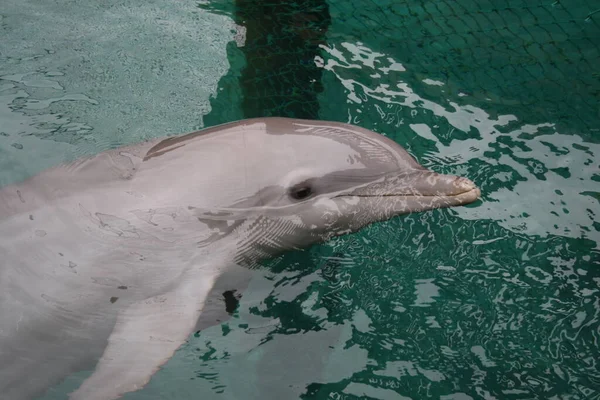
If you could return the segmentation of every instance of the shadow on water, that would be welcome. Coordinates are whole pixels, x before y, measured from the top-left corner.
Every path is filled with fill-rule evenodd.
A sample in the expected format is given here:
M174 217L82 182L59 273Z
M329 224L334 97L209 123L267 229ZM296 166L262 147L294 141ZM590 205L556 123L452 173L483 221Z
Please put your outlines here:
M261 2L246 0L236 0L235 10L228 9L227 5L202 5L214 12L216 7L220 7L221 12L233 12L233 17L239 28L239 35L245 37L244 43L229 42L227 52L231 67L228 74L221 79L217 96L211 100L211 111L204 119L205 125L210 126L240 119L258 117L277 116L312 119L317 118L319 111L317 96L323 89L321 82L322 69L315 64L314 59L319 53L319 45L325 43L325 36L331 21L327 3L322 0L308 0Z

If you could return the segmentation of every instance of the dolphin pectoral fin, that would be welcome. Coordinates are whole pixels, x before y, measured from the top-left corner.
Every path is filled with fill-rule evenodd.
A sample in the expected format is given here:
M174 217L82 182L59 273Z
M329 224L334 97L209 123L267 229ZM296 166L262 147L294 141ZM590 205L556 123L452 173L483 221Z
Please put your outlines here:
M203 308L205 299L215 281L203 275L202 280L188 278L184 283L172 291L134 303L119 313L115 326L108 340L108 344L92 375L84 381L78 389L70 394L70 400L114 400L126 393L141 389L149 382L154 373L171 358L174 353L189 337Z
M248 286L253 276L255 271L235 264L230 264L216 280L212 288L205 301L204 306L195 326L194 331L200 331L225 322L230 318L237 305L239 299Z

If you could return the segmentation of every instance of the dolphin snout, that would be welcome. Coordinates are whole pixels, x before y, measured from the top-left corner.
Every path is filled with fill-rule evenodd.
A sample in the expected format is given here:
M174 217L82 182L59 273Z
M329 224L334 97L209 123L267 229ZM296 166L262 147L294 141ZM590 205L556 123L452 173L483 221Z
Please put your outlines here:
M391 192L390 195L403 195L422 196L426 197L433 196L439 196L446 197L457 196L469 192L476 191L479 195L479 190L473 181L463 177L452 175L441 174L428 170L418 170L405 173L399 174L389 180L386 189Z
M420 169L389 174L380 181L361 187L346 195L356 196L364 198L390 198L395 197L404 201L417 202L418 206L408 207L420 210L445 206L453 206L469 204L477 200L480 195L480 191L473 181L463 177L441 174L425 169Z
M425 182L432 182L431 187L423 186L421 194L424 195L433 195L452 196L478 189L474 182L467 178L451 175L446 175L438 174L434 172L428 171L431 175Z
M454 184L459 191L462 192L469 191L474 189L478 189L474 182L467 178L461 177L456 177Z
M441 174L431 171L418 171L410 179L413 191L413 195L427 197L431 196L445 198L452 201L453 205L458 205L467 204L476 201L480 195L480 191L474 182L467 178L453 175L447 175Z

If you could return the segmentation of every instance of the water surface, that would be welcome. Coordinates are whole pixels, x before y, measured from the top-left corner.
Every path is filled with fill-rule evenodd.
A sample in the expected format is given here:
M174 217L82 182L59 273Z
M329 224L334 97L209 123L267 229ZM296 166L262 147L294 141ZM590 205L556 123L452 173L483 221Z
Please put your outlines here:
M142 391L126 395L125 399L213 398L218 399L537 399L600 399L600 253L600 166L600 74L600 14L592 1L521 2L512 0L460 1L327 1L162 3L129 1L109 6L76 3L67 11L63 5L7 1L1 10L0 73L0 184L4 184L71 157L135 141L259 115L295 116L351 122L387 135L406 147L422 164L437 171L468 176L482 188L483 200L475 205L411 215L374 225L360 233L272 261L255 279L230 320L194 336ZM74 376L44 399L62 399L82 377Z

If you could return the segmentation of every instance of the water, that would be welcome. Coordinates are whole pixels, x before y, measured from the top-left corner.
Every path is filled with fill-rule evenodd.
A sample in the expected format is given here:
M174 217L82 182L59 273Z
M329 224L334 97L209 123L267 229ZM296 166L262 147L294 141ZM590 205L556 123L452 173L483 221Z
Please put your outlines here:
M352 122L394 138L431 169L468 176L482 188L483 201L472 206L411 215L372 226L361 233L274 260L251 284L230 321L196 334L142 391L127 395L125 399L194 398L235 399L410 399L600 399L600 253L600 173L598 157L600 150L600 18L592 1L527 2L503 0L443 2L409 1L292 1L258 4L249 0L176 3L130 1L108 6L75 3L67 10L61 5L7 1L0 8L0 79L0 184L4 184L66 159L149 137L179 133L240 118L262 115L281 115ZM82 378L75 375L44 398L62 399Z

